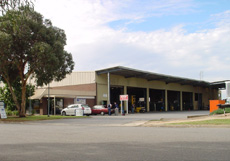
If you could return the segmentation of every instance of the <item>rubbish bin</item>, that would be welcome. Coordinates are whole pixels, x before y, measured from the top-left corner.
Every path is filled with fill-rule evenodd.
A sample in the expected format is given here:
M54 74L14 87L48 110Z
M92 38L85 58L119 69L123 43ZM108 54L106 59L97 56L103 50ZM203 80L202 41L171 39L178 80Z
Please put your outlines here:
M119 110L118 108L115 108L115 116L118 116Z
M75 112L75 116L83 116L84 115L84 111L81 109L76 109Z

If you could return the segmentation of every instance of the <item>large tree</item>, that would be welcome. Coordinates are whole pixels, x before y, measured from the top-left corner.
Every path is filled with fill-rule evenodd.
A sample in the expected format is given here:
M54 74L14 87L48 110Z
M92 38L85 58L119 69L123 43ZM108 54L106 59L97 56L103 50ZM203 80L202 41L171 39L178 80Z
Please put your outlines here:
M21 117L25 117L26 89L26 85L29 78L32 77L34 78L38 86L46 85L53 80L58 81L62 80L67 74L71 73L74 67L74 63L72 59L72 55L64 50L64 46L66 45L66 36L63 30L53 26L50 20L44 19L42 15L36 12L31 8L28 11L28 7L21 7L17 10L11 10L7 11L4 15L0 17L0 75L4 81L8 85L12 95L13 99ZM19 99L16 95L13 88L13 84L18 80L18 76L21 84L21 98ZM21 99L21 103L18 102Z
M12 111L17 110L15 103L14 103L12 95L9 88L7 84L4 85L6 86L0 87L0 100L3 100L6 106L7 110L8 110ZM30 103L29 98L30 96L34 95L35 87L34 85L28 84L27 83L26 90L26 107L29 107L29 101ZM18 99L18 101L21 105L21 83L19 81L15 81L15 84L13 84L13 88L16 95Z
M9 10L16 10L21 7L24 6L33 7L33 1L35 0L0 0L0 11L3 13L5 13Z

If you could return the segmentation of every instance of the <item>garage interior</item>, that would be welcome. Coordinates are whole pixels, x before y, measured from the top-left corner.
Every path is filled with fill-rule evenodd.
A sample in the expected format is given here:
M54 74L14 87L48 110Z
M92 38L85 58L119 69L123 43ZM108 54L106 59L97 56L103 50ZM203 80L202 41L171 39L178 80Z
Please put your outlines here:
M193 110L194 109L193 102L193 93L191 92L182 92L182 96L183 110Z
M150 89L149 91L150 99L150 111L164 111L165 109L165 90Z
M130 97L131 96L128 103L129 110L131 110L132 103L133 105L134 103L136 107L144 107L147 111L146 100L146 88L129 87L127 87L127 88L127 93Z
M120 100L119 96L124 94L124 87L122 86L111 86L110 89L110 101L113 105L115 101L116 102L118 102L116 103L120 102Z
M179 111L180 109L180 92L178 91L172 91L168 90L167 92L168 102L168 111Z

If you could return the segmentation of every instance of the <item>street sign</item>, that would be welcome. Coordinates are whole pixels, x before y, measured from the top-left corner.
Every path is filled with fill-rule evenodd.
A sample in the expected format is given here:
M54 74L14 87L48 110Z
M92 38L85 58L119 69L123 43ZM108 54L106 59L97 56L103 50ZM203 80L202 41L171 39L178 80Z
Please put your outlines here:
M4 106L5 106L3 101L0 101L0 115L2 119L8 118L7 117Z
M128 95L120 95L120 101L128 101Z
M122 104L123 104L122 101L126 101L126 110L128 115L128 95L120 95L121 107L121 114L124 115L124 110Z

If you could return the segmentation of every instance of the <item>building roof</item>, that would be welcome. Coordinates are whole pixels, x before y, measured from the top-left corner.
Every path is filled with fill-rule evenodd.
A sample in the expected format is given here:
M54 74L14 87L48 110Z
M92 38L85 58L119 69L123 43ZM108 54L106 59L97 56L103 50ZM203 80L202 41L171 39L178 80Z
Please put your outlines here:
M229 82L230 80L226 80L222 81L212 82L211 83L210 82L211 86L215 88L226 89L226 82Z
M108 73L116 75L123 76L126 78L130 78L132 77L145 79L149 81L163 81L167 83L178 83L182 85L188 85L205 87L220 88L221 88L225 87L225 83L221 82L219 84L217 83L213 83L205 81L192 79L174 76L167 75L161 74L145 71L129 68L121 66L117 66L115 67L99 70L98 70L95 72L99 75Z

